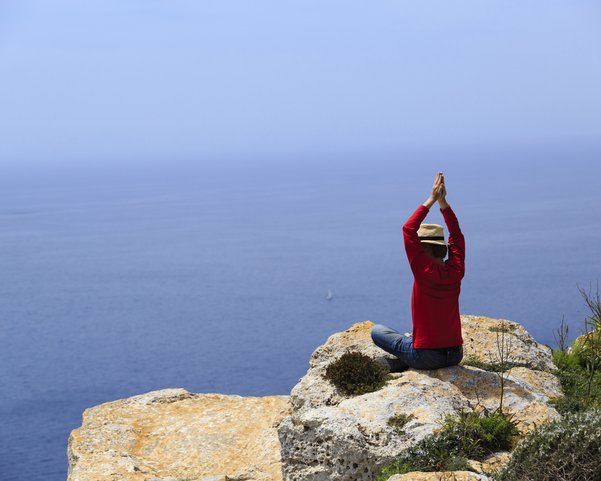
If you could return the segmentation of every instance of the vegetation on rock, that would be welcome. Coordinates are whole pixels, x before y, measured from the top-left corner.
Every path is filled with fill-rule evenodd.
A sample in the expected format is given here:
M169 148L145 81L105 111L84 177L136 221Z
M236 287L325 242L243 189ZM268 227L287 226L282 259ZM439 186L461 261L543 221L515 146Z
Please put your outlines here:
M389 371L383 367L370 357L359 352L347 350L342 356L330 364L326 369L324 377L328 380L344 395L357 395L375 391L383 387L386 381L389 377Z
M580 289L581 294L590 311L590 315L585 320L585 334L577 339L568 350L567 343L568 327L562 322L556 338L560 347L553 351L553 360L558 369L558 374L565 396L551 402L558 411L563 414L585 411L590 408L601 407L601 300L598 289L595 295L591 295L590 292Z
M402 414L398 414L389 418L387 424L393 428L397 433L402 435L405 434L404 428L407 423L413 419L415 419L413 415Z
M596 295L591 295L590 291L579 289L590 312L585 321L585 334L581 336L568 348L568 326L562 321L556 337L559 348L553 351L553 360L558 369L558 375L565 396L550 402L563 416L549 424L539 427L522 439L512 454L511 460L507 466L496 474L494 479L500 481L588 481L601 479L601 299L597 288Z
M562 418L540 427L531 433L521 441L513 452L510 463L494 477L499 481L588 481L601 479L601 409L592 409L583 413L568 413Z
M481 460L493 453L511 449L519 432L513 420L501 412L491 412L485 411L481 413L471 412L464 412L456 416L447 417L442 430L423 439L415 445L406 450L391 464L382 468L375 481L385 481L394 474L403 474L414 471L449 471L464 470L468 468L467 459Z
M553 359L558 369L558 374L564 394L561 398L549 401L561 414L583 412L592 407L601 407L601 372L596 372L591 375L583 364L582 359L577 352L558 351L553 351Z

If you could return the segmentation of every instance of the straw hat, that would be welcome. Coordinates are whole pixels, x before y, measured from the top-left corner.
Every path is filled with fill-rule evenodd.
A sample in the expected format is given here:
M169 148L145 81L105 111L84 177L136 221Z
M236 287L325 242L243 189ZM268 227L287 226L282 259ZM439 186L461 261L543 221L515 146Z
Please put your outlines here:
M421 224L417 232L421 242L446 246L447 245L444 240L443 226L436 224Z

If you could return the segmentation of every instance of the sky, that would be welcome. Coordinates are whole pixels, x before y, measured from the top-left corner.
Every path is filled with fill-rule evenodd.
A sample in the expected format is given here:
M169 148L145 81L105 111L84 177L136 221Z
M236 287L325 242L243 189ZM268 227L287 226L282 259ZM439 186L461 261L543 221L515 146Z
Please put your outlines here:
M479 1L364 1L168 0L0 1L0 164L36 165L188 159L204 164L229 159L285 158L289 156L343 156L348 154L391 153L407 148L548 143L594 142L601 137L601 4L597 1Z

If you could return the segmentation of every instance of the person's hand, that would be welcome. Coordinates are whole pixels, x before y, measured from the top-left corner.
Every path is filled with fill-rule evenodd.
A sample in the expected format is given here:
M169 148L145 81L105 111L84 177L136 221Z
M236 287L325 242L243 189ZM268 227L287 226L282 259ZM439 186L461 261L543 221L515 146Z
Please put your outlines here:
M441 171L440 174L440 184L439 184L441 188L440 190L440 194L438 198L438 200L443 199L446 197L446 187L445 182L444 175Z
M435 201L439 199L443 195L444 189L444 176L442 172L438 172L438 173L435 179L432 189L431 198Z
M446 187L444 179L444 175L442 175L441 184L442 189L440 195L437 200L438 200L440 208L444 210L445 209L449 207L449 205L446 200L447 190L446 192Z
M438 172L435 179L432 189L431 194L423 205L429 209L436 201L440 199L443 194L444 190L444 177L442 172Z

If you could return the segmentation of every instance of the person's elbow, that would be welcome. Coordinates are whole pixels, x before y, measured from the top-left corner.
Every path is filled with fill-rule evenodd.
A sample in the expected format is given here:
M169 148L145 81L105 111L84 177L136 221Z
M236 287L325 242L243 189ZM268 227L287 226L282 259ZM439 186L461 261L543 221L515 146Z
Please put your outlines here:
M451 269L451 277L452 277L454 281L460 281L464 278L465 274L465 270L463 267L459 266L455 266L455 267Z
M407 223L403 225L402 230L403 234L410 237L417 236L417 230Z

